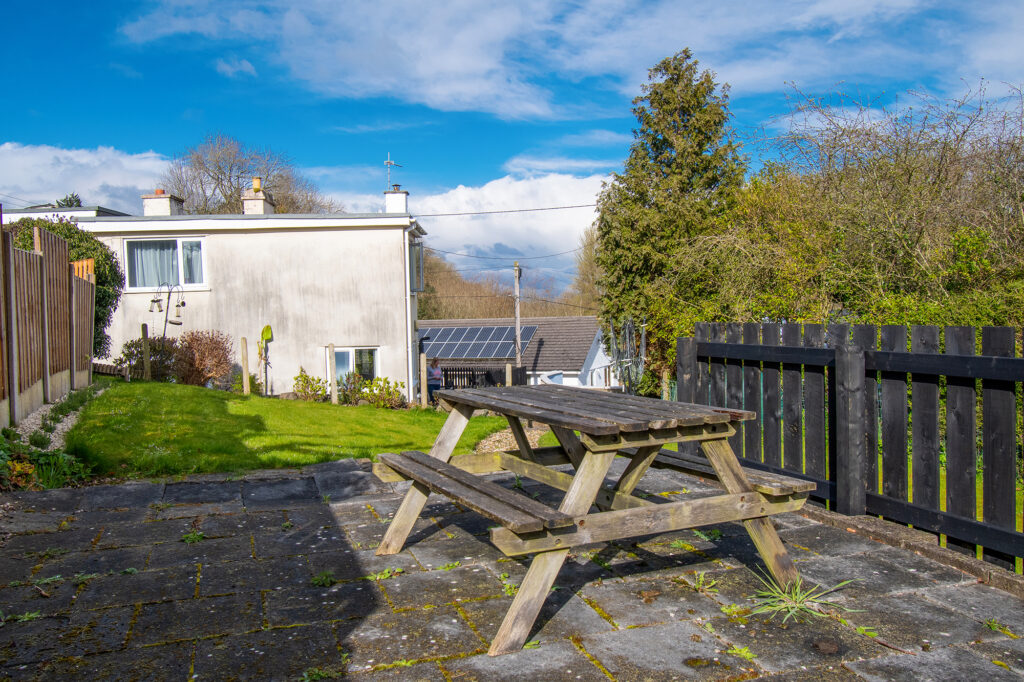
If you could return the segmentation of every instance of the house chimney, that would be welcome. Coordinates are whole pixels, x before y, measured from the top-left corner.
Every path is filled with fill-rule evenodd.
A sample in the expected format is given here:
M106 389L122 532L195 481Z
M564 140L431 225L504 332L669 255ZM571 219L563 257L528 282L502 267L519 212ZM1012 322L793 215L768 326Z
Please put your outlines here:
M244 192L242 198L243 210L243 214L248 215L262 215L275 213L275 204L270 193L262 188L262 177L254 177L252 180L252 187Z
M408 214L408 191L400 190L400 185L394 183L391 190L385 191L385 213Z
M164 189L159 188L154 190L154 194L142 196L143 204L143 216L163 216L180 215L184 213L183 208L183 199L172 194L166 193Z

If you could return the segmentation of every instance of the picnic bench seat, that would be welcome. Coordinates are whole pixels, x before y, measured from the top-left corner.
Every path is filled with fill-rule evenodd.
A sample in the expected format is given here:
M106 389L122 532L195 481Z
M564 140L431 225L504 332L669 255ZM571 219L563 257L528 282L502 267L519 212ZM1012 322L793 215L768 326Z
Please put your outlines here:
M744 467L744 473L751 486L755 491L768 496L784 496L815 491L818 485L811 481L775 473L758 471ZM704 457L691 455L662 448L651 464L652 468L669 469L710 480L719 484L718 476L714 469ZM622 452L629 453L629 449Z
M574 525L574 519L535 500L514 492L419 451L404 451L400 454L386 453L379 455L379 460L399 474L427 487L430 491L444 495L496 522L514 532L530 532Z

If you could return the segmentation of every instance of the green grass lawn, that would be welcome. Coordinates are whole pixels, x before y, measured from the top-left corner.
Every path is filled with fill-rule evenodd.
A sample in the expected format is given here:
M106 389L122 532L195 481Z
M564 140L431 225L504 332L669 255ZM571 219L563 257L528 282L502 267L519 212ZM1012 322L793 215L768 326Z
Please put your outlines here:
M412 449L429 450L447 415L433 410L390 410L364 406L345 406L244 396L205 388L161 383L114 381L108 390L84 407L80 419L67 436L67 451L86 461L99 475L153 476L299 466L343 458L368 457L383 452ZM508 426L504 419L496 417L474 417L460 441L455 453L470 452L479 440Z

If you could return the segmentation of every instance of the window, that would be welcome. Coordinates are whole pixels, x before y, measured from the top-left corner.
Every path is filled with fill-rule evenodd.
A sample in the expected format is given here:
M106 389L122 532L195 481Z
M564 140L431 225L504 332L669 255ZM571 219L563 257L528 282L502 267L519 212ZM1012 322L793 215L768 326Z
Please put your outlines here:
M125 258L128 282L128 288L156 288L163 284L182 285L186 288L205 285L203 239L189 239L169 239L127 240L125 244Z
M365 380L372 380L378 376L378 353L376 348L341 348L335 347L335 366L336 380L340 380L350 372L355 371ZM329 363L328 370L324 373L329 375ZM327 357L328 364L331 358Z
M421 292L425 290L423 263L424 251L424 245L420 242L416 241L409 244L409 254L410 266L409 270L410 280L410 291L415 292Z

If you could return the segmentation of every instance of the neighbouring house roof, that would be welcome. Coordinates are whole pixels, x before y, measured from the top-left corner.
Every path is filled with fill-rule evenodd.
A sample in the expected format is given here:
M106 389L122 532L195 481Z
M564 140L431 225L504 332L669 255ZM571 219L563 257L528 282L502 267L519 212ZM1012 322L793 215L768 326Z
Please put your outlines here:
M91 213L95 216L104 216L113 217L128 216L129 214L98 205L69 207L58 207L52 204L44 204L18 209L4 208L4 215L13 215L17 214L21 217L28 217L34 214L61 214L84 213Z
M593 316L576 316L572 317L521 317L521 325L537 326L537 331L523 353L523 365L531 372L565 371L576 372L581 370L600 328L597 318ZM506 326L515 324L514 318L484 318L480 319L418 320L419 329L435 327ZM457 361L457 364L489 364L485 361Z
M144 216L79 217L75 219L89 231L99 233L125 233L218 231L285 230L320 230L410 227L417 237L427 234L414 218L408 214L384 213L336 214L195 214Z

